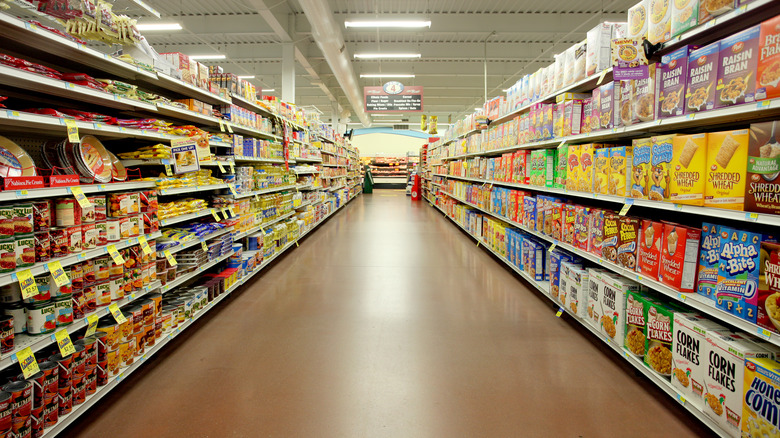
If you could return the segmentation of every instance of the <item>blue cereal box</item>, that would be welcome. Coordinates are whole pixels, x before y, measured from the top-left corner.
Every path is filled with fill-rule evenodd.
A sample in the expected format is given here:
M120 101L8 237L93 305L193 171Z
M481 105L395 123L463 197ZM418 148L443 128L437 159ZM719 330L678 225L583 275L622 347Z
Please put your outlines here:
M715 300L717 282L718 280L718 268L720 256L720 236L719 231L722 226L705 222L702 225L702 235L698 269L698 283L697 290L699 294L712 300Z
M757 316L758 288L761 234L742 231L722 226L720 230L720 250L716 299L716 305L726 311L756 324Z
M553 298L557 300L559 294L561 266L562 262L570 262L573 260L573 256L562 251L554 250L550 254L550 293Z
M523 225L530 230L535 231L536 229L536 198L528 196L524 198L524 204Z

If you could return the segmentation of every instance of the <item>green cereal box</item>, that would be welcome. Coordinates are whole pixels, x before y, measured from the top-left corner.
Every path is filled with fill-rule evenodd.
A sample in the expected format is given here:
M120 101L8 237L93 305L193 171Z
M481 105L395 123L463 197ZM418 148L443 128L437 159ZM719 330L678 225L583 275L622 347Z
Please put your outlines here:
M645 352L647 311L652 300L643 293L639 291L629 291L626 303L626 318L624 346L632 355L639 358L643 358Z
M642 139L633 139L633 156L631 173L630 188L626 196L638 199L648 199L648 177L651 165L652 149L652 138L646 138Z
M629 178L631 179L633 162L633 146L618 146L609 148L609 167L610 177L608 183L608 194L620 196L628 196L630 191L626 187L630 187Z
M647 309L646 322L646 336L644 360L645 364L657 373L665 377L670 377L672 372L672 358L673 328L674 314L678 310L663 303L652 301Z
M559 188L565 188L566 184L568 163L568 145L564 144L556 148L556 170L555 183L554 187Z
M539 163L541 176L540 181L540 185L547 187L554 187L554 162L556 154L556 151L552 149L543 149L539 151Z

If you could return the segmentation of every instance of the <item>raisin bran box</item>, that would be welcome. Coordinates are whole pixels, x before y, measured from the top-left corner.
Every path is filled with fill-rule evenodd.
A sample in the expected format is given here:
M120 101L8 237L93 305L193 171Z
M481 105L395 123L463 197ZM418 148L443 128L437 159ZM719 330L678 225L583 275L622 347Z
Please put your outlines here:
M638 242L637 257L638 261L637 272L654 280L658 279L658 275L661 255L661 247L663 235L664 224L660 222L644 219L641 226Z
M716 306L749 322L756 323L757 319L758 289L761 235L728 227L720 227L720 252L718 268L718 279L716 293Z
M615 102L619 100L619 93L620 89L619 82L612 81L599 87L599 129L611 129L614 127L615 117Z
M696 46L685 46L670 53L663 56L661 62L658 66L658 79L656 82L656 95L659 101L657 118L661 119L670 117L683 115L683 106L686 90L688 67L688 56Z
M780 409L780 401L776 396L780 391L780 363L766 358L756 359L751 358L745 361L744 380L743 385L742 436L749 438L759 438L769 436L775 436L780 427L780 419L777 414Z
M652 147L652 138L645 138L641 139L636 139L632 140L633 144L633 153L630 178L630 190L626 195L637 199L648 199L648 176L651 169ZM625 184L629 184L628 180Z
M780 332L780 247L777 243L761 241L759 279L758 290L757 323L759 326L770 330L776 333Z
M702 226L701 246L699 255L697 288L698 294L708 298L714 301L716 298L716 289L718 278L718 271L720 256L720 242L721 244L720 231L721 225L704 222Z
M704 196L706 169L707 133L683 135L675 136L672 141L673 155L669 173L669 200L675 203L702 206L704 202Z
M780 96L780 16L776 16L761 23L758 52L759 56L756 77L758 81L756 91L756 100L770 99Z
M617 254L620 216L613 212L609 211L604 213L602 249L602 257L607 260L613 263L617 263Z
M627 351L637 358L643 358L645 350L646 334L646 323L647 311L652 300L640 291L631 291L627 294L626 307L626 322L624 340L624 346Z
M647 193L650 200L663 201L669 199L670 167L673 157L673 141L675 134L652 137L651 155L651 163L648 175L648 189Z
M745 193L745 211L773 214L780 214L780 144L777 139L780 135L780 121L751 124L748 151L747 178ZM770 138L773 132L775 136Z
M754 102L756 84L755 75L759 57L758 53L760 26L756 25L720 41L720 50L716 92L715 107L719 108L746 103Z
M700 315L694 313L680 312L675 314L672 355L673 365L671 381L673 387L689 402L700 409L703 408L704 379L706 374L705 361L706 334L707 330L722 330L720 325Z
M589 252L600 257L602 256L602 244L603 238L604 216L605 210L591 208L590 217Z
M619 220L618 245L617 252L617 264L622 267L632 270L636 270L637 260L637 248L640 226L640 222L637 218L626 216L622 216Z
M701 230L670 223L664 223L664 234L661 247L661 263L659 267L659 281L680 292L693 292L695 287L699 252L699 245L701 237Z
M690 52L688 63L687 90L685 93L685 114L694 113L713 109L715 106L715 99L719 60L720 46L720 42L716 42Z

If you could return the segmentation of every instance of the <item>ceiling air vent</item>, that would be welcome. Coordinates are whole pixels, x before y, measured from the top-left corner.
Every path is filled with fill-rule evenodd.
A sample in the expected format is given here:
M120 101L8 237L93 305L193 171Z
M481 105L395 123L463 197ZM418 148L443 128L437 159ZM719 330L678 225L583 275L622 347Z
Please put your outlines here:
M393 129L396 130L407 130L409 129L409 125L407 124L396 124L398 125L393 125Z

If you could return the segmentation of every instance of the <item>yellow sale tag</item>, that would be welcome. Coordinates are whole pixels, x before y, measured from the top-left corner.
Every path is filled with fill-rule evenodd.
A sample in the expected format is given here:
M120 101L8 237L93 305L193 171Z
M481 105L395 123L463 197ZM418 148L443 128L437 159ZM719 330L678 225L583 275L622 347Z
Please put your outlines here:
M210 211L212 215L217 222L221 221L221 219L218 214L216 209L212 208Z
M112 244L107 246L107 250L116 265L122 265L126 262L122 256L118 251L115 245L113 244Z
M28 378L36 374L40 371L38 364L32 351L30 347L27 347L16 353L16 357L25 378Z
M201 246L204 251L208 251L208 249L207 245L205 241L201 241Z
M226 123L226 125L228 132L232 134L233 132L232 128L230 123Z
M228 163L228 165L230 169L230 173L235 173L235 170L234 163Z
M171 254L169 250L164 250L164 254L168 261L171 267L172 266L176 266L177 264L177 262L173 255Z
M608 71L608 69L604 69L601 73L596 85L600 85L603 81Z
M61 354L64 358L76 352L69 335L67 329L62 329L62 330L55 332L55 338Z
M225 126L224 122L220 119L219 121L220 129L221 132L225 132Z
M121 325L127 321L125 317L122 313L117 303L111 303L113 304L109 305L109 309L114 318L117 323Z
M228 186L231 193L234 197L237 197L238 195L236 191L234 186L232 184L228 184L230 185Z
M173 173L170 165L169 164L165 164L166 175L170 177L171 176L173 176Z
M556 317L560 318L564 311L563 307L559 307L559 309L556 314Z
M228 209L226 208L222 208L221 211L222 215L227 219L231 218L230 217L228 214Z
M49 271L57 286L61 287L71 282L64 270L60 262L55 260L46 264Z
M554 251L556 247L556 245L558 244L554 243L548 248L548 252L550 252L550 253Z
M619 213L620 216L625 216L629 210L632 204L629 203L625 203Z
M80 187L71 187L71 192L74 196L74 197L82 208L88 208L91 206L91 202L87 198Z
M236 214L234 209L235 208L231 206L231 207L228 208L229 212L230 212L231 216L236 216Z
M80 143L80 138L77 125L75 120L71 119L64 119L67 130L68 140L72 143Z
M88 325L85 335L86 336L90 336L95 333L97 326L99 318L96 314L92 314L87 317Z
M217 161L217 165L220 171L220 172L225 173L225 169L221 161Z
M152 251L145 236L144 237L143 235L138 237L139 243L143 253L146 255L148 255L152 254Z
M23 300L24 299L28 299L39 294L38 288L30 269L26 269L16 273L19 283Z

